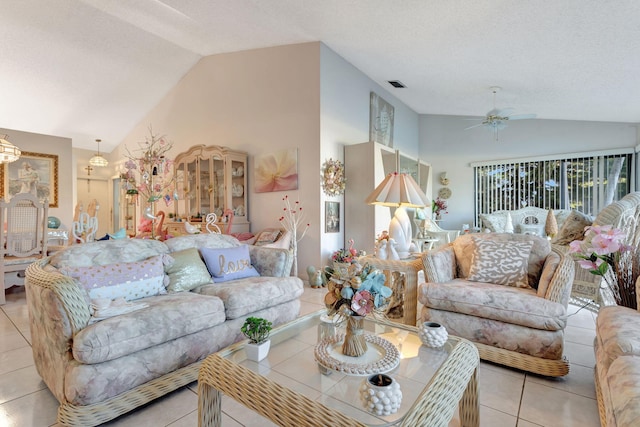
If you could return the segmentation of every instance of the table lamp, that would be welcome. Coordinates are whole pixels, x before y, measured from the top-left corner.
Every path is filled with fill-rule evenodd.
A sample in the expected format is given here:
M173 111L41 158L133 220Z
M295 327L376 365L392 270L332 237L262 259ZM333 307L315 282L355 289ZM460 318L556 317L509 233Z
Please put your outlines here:
M411 222L405 208L417 208L426 206L430 204L429 200L419 186L411 176L405 173L394 172L388 175L365 200L366 203L390 207L397 207L389 226L389 237L395 241L397 254L401 259L409 257L412 238L412 233Z

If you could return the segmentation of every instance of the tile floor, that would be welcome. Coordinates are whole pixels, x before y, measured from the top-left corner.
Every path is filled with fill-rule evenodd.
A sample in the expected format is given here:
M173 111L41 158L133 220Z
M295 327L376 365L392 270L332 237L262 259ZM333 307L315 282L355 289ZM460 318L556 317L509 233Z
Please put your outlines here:
M570 375L560 379L551 379L528 374L482 362L480 372L481 427L595 427L600 426L593 377L594 358L592 344L594 336L595 314L571 305L569 324L566 331L566 354L571 362ZM0 308L0 427L34 427L55 426L57 403L37 374L31 352L27 310L24 289L12 287L7 296L8 303ZM109 426L150 426L197 427L197 385L194 383L131 413L104 425ZM223 426L268 426L274 425L231 400L223 400ZM306 287L302 300L302 315L321 309L324 290ZM450 426L459 426L455 418Z

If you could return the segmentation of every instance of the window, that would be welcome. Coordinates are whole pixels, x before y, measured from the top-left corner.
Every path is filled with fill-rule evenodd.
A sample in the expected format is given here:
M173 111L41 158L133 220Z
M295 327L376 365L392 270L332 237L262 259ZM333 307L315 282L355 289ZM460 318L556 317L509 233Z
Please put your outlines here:
M594 216L605 206L627 194L632 188L634 154L629 150L616 150L602 153L585 153L563 156L564 158L525 159L490 162L473 163L475 180L476 209L476 224L480 214L489 213L499 210L511 210L532 206L548 209L574 209Z

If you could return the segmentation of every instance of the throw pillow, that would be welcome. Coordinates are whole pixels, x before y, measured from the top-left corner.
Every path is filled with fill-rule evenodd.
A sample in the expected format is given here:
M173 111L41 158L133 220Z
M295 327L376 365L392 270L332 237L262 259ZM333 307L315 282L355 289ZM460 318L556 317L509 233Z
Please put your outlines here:
M164 272L163 255L158 255L139 262L119 263L87 267L62 267L59 272L75 279L88 293L90 300L104 298L111 300L122 298L129 301L162 294L166 294L165 283L166 276Z
M208 270L215 282L222 282L236 279L259 276L258 272L251 264L249 249L247 245L230 248L202 248L201 252Z
M171 293L184 291L188 291L202 285L211 283L211 277L206 266L202 260L198 251L195 247L187 249L168 254L168 257L174 260L164 269L169 277L169 284L166 290Z
M281 234L281 230L277 229L267 229L262 231L256 240L254 245L259 246L272 243L276 241Z
M533 244L531 241L524 242L520 241L497 242L483 239L474 239L474 249L471 262L470 273L468 279L472 281L483 282L525 288L529 288L527 271L529 255Z
M580 212L573 210L564 222L556 238L552 243L559 245L568 245L575 240L584 240L585 227L589 226L593 223L593 218Z

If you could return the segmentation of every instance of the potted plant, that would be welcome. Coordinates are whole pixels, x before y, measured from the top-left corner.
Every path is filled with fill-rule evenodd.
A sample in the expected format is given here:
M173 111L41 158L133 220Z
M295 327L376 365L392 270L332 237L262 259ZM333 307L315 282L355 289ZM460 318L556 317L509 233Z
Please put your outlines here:
M245 349L248 359L258 362L265 358L267 356L270 346L269 336L273 323L263 318L253 317L248 317L241 328L241 332L251 341L245 345Z

